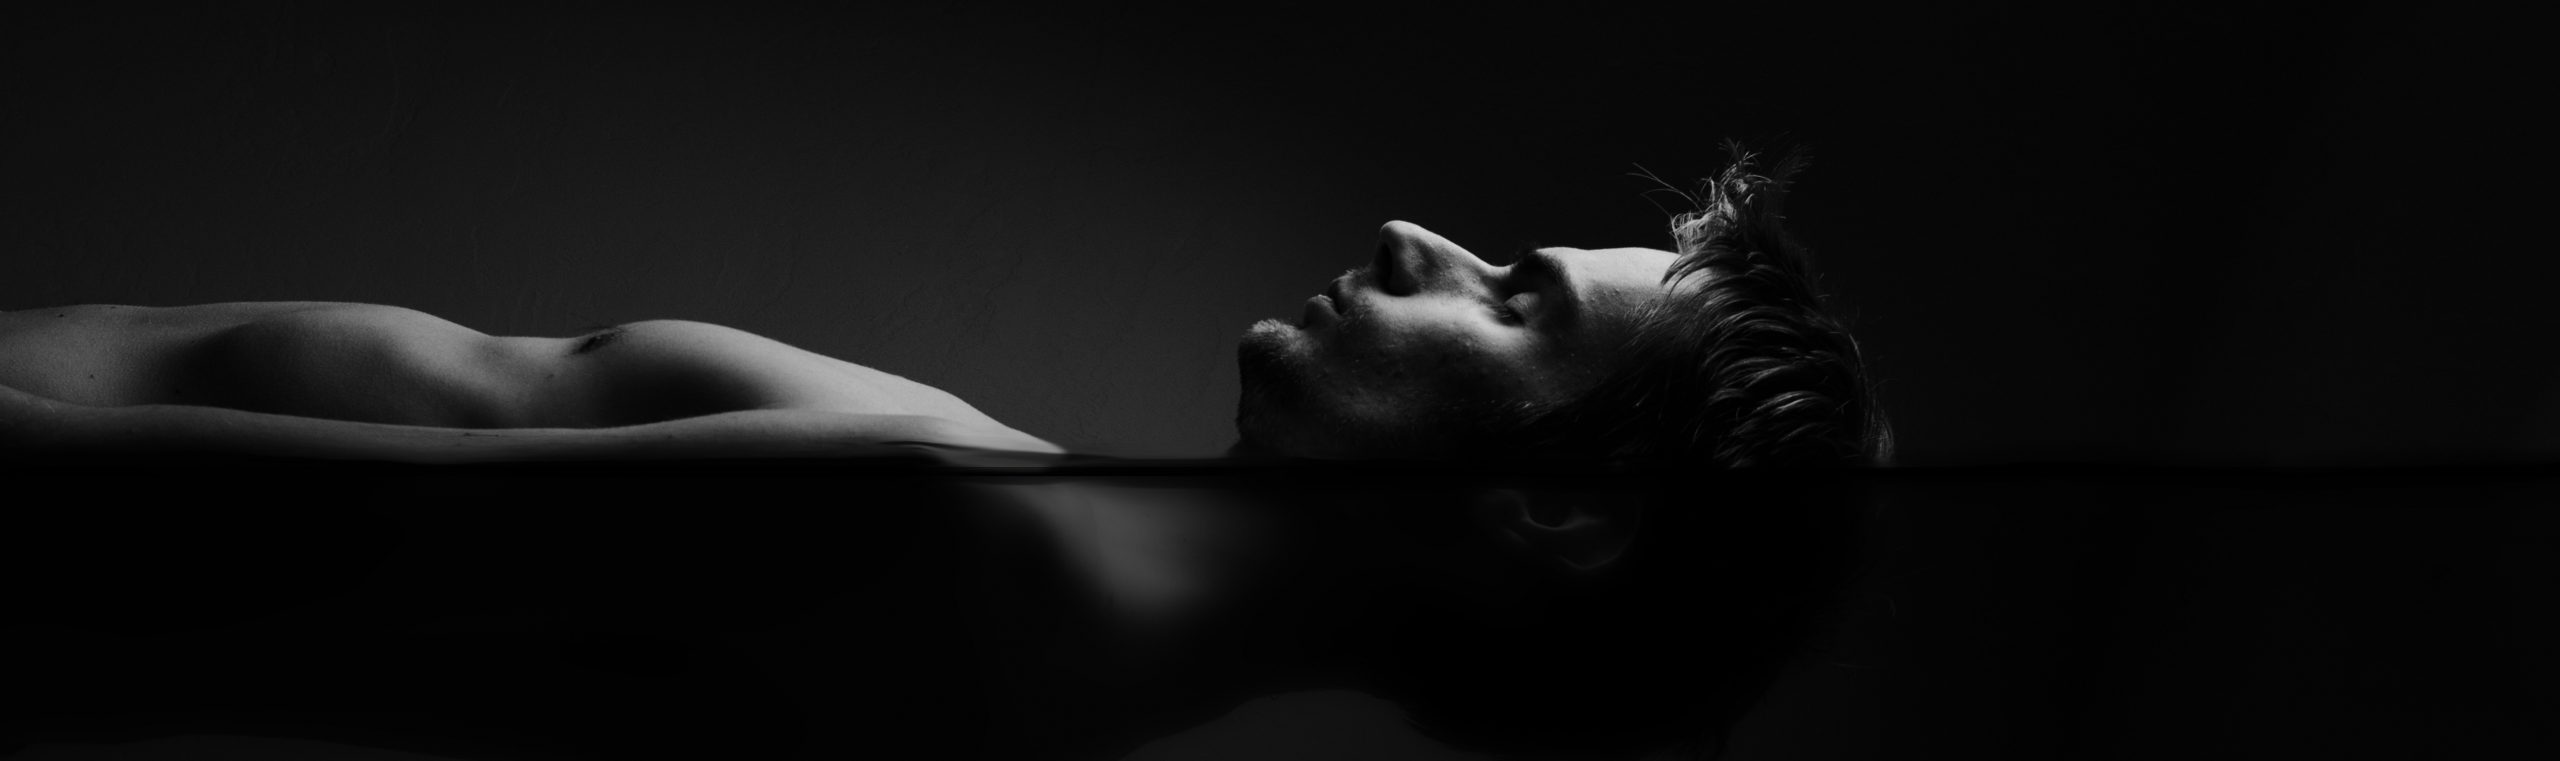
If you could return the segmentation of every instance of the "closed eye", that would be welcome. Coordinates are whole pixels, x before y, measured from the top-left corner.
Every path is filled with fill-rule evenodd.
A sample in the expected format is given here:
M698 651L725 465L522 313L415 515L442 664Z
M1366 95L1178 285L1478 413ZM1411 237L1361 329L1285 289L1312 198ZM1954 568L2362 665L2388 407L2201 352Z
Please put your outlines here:
M1504 287L1517 291L1502 308L1512 315L1533 315L1541 327L1552 327L1573 320L1579 307L1579 299L1575 281L1552 250L1540 249L1527 252L1513 267ZM1559 299L1555 304L1547 303L1550 298Z
M1494 305L1495 312L1507 323L1522 323L1527 321L1527 314L1537 310L1537 295L1533 292L1523 292L1512 296Z

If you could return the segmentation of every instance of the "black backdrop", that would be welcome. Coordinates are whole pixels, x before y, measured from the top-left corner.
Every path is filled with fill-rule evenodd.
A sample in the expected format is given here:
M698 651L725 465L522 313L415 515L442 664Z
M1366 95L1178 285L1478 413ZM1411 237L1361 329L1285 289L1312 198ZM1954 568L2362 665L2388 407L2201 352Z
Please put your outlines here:
M2538 238L2540 158L2520 20L2460 12L2320 6L1778 8L1710 3L1646 9L1320 9L1300 6L1097 12L969 6L655 10L431 6L387 12L275 3L196 7L12 7L0 25L0 306L324 298L412 305L494 333L555 335L629 318L682 317L731 324L945 387L1013 425L1084 451L1208 455L1227 443L1234 336L1362 258L1378 222L1409 218L1491 256L1521 244L1660 245L1662 211L1637 166L1681 185L1716 166L1720 139L1810 146L1816 158L1793 213L1881 371L1907 463L1926 466L2065 461L2258 467L2536 461L2560 451L2560 395ZM2178 512L2159 500L1908 512L1915 565L1902 621L1903 675L1892 689L1804 689L1806 748L2042 756L2056 733L2047 682L2067 672L2093 700L2083 753L2138 735L2239 753L2320 735L2379 757L2395 739L2489 737L2548 745L2549 682L2549 521L2530 491L2441 499L2359 487L2220 498L2235 512ZM2004 622L2104 633L2120 655L2070 662ZM2290 724L2243 710L2154 716L2220 699L2303 712ZM1824 734L1814 716L1865 716L1855 742ZM2113 584L2064 618L2044 618L2085 583ZM2138 733L2154 719L2224 735Z
M378 301L417 307L494 333L556 335L626 318L681 317L735 325L947 387L1016 426L1086 452L1214 454L1230 436L1233 338L1254 318L1282 315L1366 253L1378 223L1409 218L1496 258L1522 244L1663 245L1662 214L1636 167L1683 185L1717 165L1721 139L1809 145L1817 157L1794 214L1877 358L1913 464L2084 458L2284 464L2553 451L2560 429L2552 353L2528 350L2555 320L2538 304L2528 89L2509 89L2524 60L2499 18L2375 7L1787 8L1697 2L1675 8L1337 12L1280 4L1110 13L971 7L649 11L502 7L365 12L292 5L10 11L0 152L0 307L269 299Z

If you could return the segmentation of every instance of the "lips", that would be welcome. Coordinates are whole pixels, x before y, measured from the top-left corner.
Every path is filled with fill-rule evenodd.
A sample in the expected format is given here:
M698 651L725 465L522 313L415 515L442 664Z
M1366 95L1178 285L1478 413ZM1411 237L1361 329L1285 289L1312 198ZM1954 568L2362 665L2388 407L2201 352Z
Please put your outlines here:
M1316 324L1319 320L1337 315L1333 301L1326 295L1320 294L1315 296L1311 296L1305 303L1299 324L1301 328Z

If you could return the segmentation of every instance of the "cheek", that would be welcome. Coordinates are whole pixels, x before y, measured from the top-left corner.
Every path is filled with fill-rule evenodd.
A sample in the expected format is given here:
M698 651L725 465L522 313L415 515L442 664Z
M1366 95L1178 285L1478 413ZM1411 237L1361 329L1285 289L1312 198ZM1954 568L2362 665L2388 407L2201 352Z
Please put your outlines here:
M1514 394L1519 374L1503 360L1524 348L1506 344L1505 337L1471 326L1443 322L1414 325L1405 330L1346 330L1342 347L1346 370L1381 389L1419 396Z

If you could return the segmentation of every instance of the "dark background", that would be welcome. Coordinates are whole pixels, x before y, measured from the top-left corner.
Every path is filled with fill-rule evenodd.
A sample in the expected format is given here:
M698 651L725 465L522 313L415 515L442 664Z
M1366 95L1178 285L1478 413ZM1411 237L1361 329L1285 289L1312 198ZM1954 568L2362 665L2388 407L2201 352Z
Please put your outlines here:
M1380 222L1412 219L1499 261L1520 244L1661 246L1671 196L1628 174L1640 166L1684 188L1721 163L1720 140L1807 145L1817 158L1792 214L1873 354L1912 465L2076 458L2265 465L2560 452L2560 397L2537 245L2523 53L2500 18L2382 6L1818 7L1706 3L1637 8L1318 9L1281 3L1104 12L982 7L642 10L421 6L397 12L247 2L174 12L139 6L8 12L0 167L0 307L342 299L413 306L495 334L566 335L595 324L669 316L730 324L944 387L1013 425L1084 452L1207 456L1231 441L1234 339L1252 319L1287 315L1340 269L1364 262Z
M318 5L12 7L0 20L0 309L91 302L157 305L252 299L373 301L415 307L497 334L564 335L596 324L669 316L729 324L947 388L1009 424L1084 452L1208 456L1230 441L1234 336L1363 260L1381 221L1412 219L1495 259L1520 245L1661 245L1670 197L1630 174L1639 167L1681 186L1720 165L1722 139L1815 152L1792 213L1878 367L1909 465L2061 461L2249 467L2547 460L2560 451L2560 356L2549 345L2541 135L2522 19L2381 5L1879 8L1691 3L1671 8L1326 8L1250 5L1107 12L980 7L694 10L429 6L362 13ZM2494 756L2553 745L2550 489L2455 479L2419 490L2325 481L2186 492L2083 481L1912 491L1900 513L1907 547L1853 662L1794 683L1746 735L1748 754L1779 756Z

